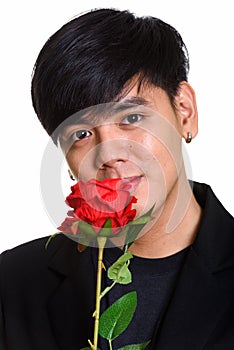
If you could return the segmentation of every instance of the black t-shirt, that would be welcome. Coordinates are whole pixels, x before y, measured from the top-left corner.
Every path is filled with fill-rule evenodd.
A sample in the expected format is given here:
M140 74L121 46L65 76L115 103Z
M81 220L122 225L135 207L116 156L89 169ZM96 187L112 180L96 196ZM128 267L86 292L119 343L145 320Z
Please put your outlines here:
M114 350L126 345L146 342L156 336L157 325L162 316L169 301L179 272L189 248L187 248L169 257L153 259L143 258L134 256L130 263L129 268L132 274L132 283L126 285L116 284L110 292L102 299L101 306L101 313L109 306L123 295L130 291L137 291L137 307L135 313L131 322L125 331L113 341ZM104 263L107 268L114 263L123 252L118 248L105 249L104 258ZM99 345L102 350L109 349L106 339L100 339ZM104 287L111 284L107 276L104 279ZM150 349L150 345L146 349Z

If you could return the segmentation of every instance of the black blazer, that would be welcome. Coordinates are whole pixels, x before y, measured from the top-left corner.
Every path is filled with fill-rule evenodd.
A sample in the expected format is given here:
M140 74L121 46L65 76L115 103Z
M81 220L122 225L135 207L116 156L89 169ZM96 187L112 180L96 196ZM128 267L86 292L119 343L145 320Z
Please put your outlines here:
M5 252L1 255L0 268L0 350L78 350L83 347L88 346L87 339L92 339L93 314L95 301L94 295L96 274L94 270L91 249L89 248L81 254L77 252L75 243L61 235L52 240L47 251L44 246L48 237L33 241ZM198 201L203 208L203 217L197 237L190 249L166 312L158 324L156 336L153 340L152 349L161 350L221 350L234 349L234 220L217 199L209 186L202 184L195 184L194 193Z

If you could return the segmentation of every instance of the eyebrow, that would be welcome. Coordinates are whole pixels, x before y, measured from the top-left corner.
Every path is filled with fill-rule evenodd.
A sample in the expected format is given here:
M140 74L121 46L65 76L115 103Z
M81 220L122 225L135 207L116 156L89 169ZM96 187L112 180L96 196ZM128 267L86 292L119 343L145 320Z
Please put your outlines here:
M142 97L136 96L129 96L131 97L124 98L116 102L125 103L132 103L140 105L147 105L150 103L147 100Z
M116 111L120 111L128 109L134 107L133 105L145 106L149 106L149 101L141 97L135 96L131 96L129 97L117 100L116 103L116 104L113 109Z

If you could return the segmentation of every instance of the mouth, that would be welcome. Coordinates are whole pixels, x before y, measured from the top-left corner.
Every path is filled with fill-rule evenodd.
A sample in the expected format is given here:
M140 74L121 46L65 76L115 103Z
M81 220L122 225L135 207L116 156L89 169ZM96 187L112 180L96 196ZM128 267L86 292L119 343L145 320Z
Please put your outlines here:
M135 191L141 181L143 177L143 175L139 175L141 176L137 176L125 177L124 176L123 181L126 182L131 185L130 193L131 191L131 193Z

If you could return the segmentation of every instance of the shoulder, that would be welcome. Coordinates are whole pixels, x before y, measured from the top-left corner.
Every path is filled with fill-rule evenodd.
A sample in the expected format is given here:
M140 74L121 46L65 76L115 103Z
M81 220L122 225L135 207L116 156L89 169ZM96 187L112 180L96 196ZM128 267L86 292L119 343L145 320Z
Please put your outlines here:
M75 251L73 242L62 234L52 239L47 249L46 246L49 236L38 239L28 242L6 251L0 255L0 293L2 300L9 301L18 300L23 297L31 295L46 294L54 284L57 285L57 283L64 275L59 272L63 272L63 268L69 263L69 258L73 253L71 252ZM53 269L53 262L58 258L60 269Z
M202 207L204 216L213 216L213 220L215 219L214 214L216 215L216 219L218 219L222 218L222 223L228 223L233 230L234 226L234 219L232 215L227 211L224 205L220 202L212 188L208 185L204 183L193 182L191 181L190 183L194 193L196 199L200 206Z
M216 271L232 267L234 266L234 219L230 213L225 208L216 196L211 187L205 184L195 183L194 181L193 186L193 191L196 199L202 208L203 213L198 231L193 247L198 255L201 256L208 266L210 271Z
M0 276L3 270L10 274L12 272L17 273L21 273L22 269L25 271L35 271L37 266L42 266L46 264L49 258L58 248L62 243L65 238L60 234L56 239L52 240L50 244L51 244L50 249L46 249L46 244L50 236L44 237L30 241L5 251L0 254Z

